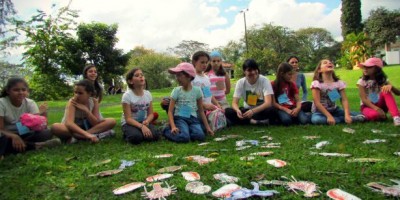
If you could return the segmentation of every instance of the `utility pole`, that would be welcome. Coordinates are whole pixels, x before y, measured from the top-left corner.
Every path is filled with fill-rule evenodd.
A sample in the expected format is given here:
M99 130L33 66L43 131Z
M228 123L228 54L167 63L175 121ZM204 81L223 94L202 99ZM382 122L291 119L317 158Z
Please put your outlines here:
M241 9L240 13L243 13L244 18L245 34L245 40L247 53L249 53L248 40L247 36L247 32L246 17L246 12L250 10L247 8L242 10Z

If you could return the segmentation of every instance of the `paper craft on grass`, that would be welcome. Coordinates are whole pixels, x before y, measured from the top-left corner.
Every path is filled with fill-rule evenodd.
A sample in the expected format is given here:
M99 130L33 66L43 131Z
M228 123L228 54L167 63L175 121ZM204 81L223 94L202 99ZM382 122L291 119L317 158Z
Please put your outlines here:
M217 180L218 180L222 183L234 183L238 182L239 178L232 176L230 176L225 173L221 173L217 174L214 174L213 177Z
M275 153L271 152L254 152L256 153L252 153L249 155L256 156L263 156L266 157L264 156L269 156Z
M310 140L319 139L320 137L321 136L317 136L313 135L315 136L303 136L304 139Z
M384 159L374 158L352 158L354 159L349 159L346 161L350 162L354 162L367 163L367 162L371 163L380 162L384 161Z
M244 146L241 146L236 148L237 151L239 151L252 147L248 145Z
M157 155L153 157L155 158L168 158L173 156L173 154L160 154L162 155Z
M99 161L92 165L95 167L109 163L113 160L110 159L104 159L106 160Z
M231 193L237 190L241 189L241 187L239 185L231 183L223 186L212 193L213 196L219 198L227 198L231 196Z
M113 190L113 192L115 195L119 195L127 193L137 189L141 187L145 186L145 183L141 182L132 182L134 183L130 183L120 187Z
M322 152L320 153L314 152L309 153L312 155L319 155L327 157L349 157L352 155L350 154L336 153L332 153Z
M361 200L361 199L355 196L340 189L335 188L335 189L328 190L326 194L327 194L327 196L335 200Z
M270 159L272 160L267 160L267 163L274 166L274 167L279 168L286 166L287 164L285 161L277 159Z
M199 181L194 181L196 182L190 182L186 185L185 190L195 194L205 194L211 191L211 187L207 185L203 185L205 184Z
M190 156L186 157L187 160L196 162L200 165L206 164L212 162L216 160L217 159L212 158L208 158L203 156L197 155L193 155L195 156Z
M320 195L317 191L318 189L317 185L315 183L307 181L297 181L292 175L292 180L288 182L287 181L287 185L288 189L295 192L297 190L304 192L304 197L316 197Z
M183 165L179 166L171 166L162 168L157 171L159 173L174 172L182 169L183 167Z
M342 131L347 133L354 134L355 132L355 130L351 128L346 127L342 129Z
M146 178L146 181L149 182L153 182L162 180L167 179L173 176L173 174L156 174L158 175L151 176Z
M383 133L383 131L381 130L375 129L371 129L371 132L374 133Z
M316 149L320 149L325 146L331 143L328 141L322 141L318 143L315 145L315 146Z
M374 182L369 183L368 182L367 187L374 191L378 192L382 192L384 195L396 197L400 197L400 180L389 179L394 183L397 183L394 185L390 185L382 183Z
M154 188L149 193L147 190L145 186L144 188L145 192L142 193L142 196L148 199L167 199L164 197L167 197L171 195L172 194L176 193L176 187L172 185L173 186L169 186L169 185L166 181L165 184L167 187L164 188L160 185L163 183L154 183L152 187Z
M116 169L114 170L108 170L99 172L95 174L89 175L90 176L98 176L103 177L110 176L116 174L117 174L123 171L123 169Z
M189 172L183 172L181 173L185 180L190 181L195 181L200 180L200 175L196 172L192 172L193 171Z
M384 143L387 141L385 139L375 139L371 140L366 140L362 143L367 144L382 143Z
M251 182L252 186L253 184L254 189L252 190L246 188L242 188L238 190L232 192L230 197L225 200L227 200L246 199L253 196L260 197L269 197L274 195L275 194L279 194L279 192L275 190L269 190L261 191L260 192L258 183L254 182Z

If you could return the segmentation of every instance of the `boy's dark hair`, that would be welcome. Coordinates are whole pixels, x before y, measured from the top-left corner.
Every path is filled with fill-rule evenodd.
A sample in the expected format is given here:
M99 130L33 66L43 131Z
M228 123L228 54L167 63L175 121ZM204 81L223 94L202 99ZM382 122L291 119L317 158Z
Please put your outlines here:
M204 51L198 51L194 53L192 57L192 62L193 66L195 66L195 62L197 62L200 58L201 57L207 57L208 60L210 60L210 57L208 53Z
M382 68L376 66L372 67L374 68L374 73L375 81L377 82L379 86L382 86L386 84L387 82L387 77L383 70L382 69ZM363 74L362 79L366 81L371 79L370 78L370 77L366 75L364 75Z
M282 88L282 83L286 81L283 79L283 75L289 72L293 71L293 67L288 63L281 63L278 67L276 74L276 79L274 80L273 91L274 89L275 98L278 98L279 95L283 93ZM292 86L293 83L290 81L288 84L290 85L290 89L294 88Z
M6 84L3 88L1 92L0 97L4 97L8 96L8 95L7 91L9 90L17 84L20 83L24 83L25 85L28 89L29 91L29 87L28 84L23 78L17 77L12 77L10 78L9 78Z
M103 89L100 84L98 80L99 78L99 74L97 74L97 76L94 82L95 93L94 91L93 96L99 99L99 103L102 99L102 97ZM92 68L96 68L97 69L95 65L93 64L88 64L86 65L85 66L83 71L83 75L84 79L88 79L87 75L87 71Z
M323 81L321 73L318 72L321 67L322 63L323 60L330 60L328 59L323 59L321 60L320 60L315 70L314 69L314 73L313 80L316 80L320 82L321 84ZM335 82L339 80L340 80L338 76L336 75L334 71L333 70L332 76Z
M129 79L130 80L133 78L136 71L141 70L140 68L134 68L129 71L128 72L126 75L126 82L129 88L133 90L134 89L134 85L129 83ZM147 88L147 81L145 81L145 88Z
M75 82L75 86L80 86L84 87L85 91L91 94L91 95L93 98L96 91L95 92L95 88L91 81L87 80L88 79L84 79L82 80L81 80L76 83Z
M243 64L242 67L243 72L249 69L257 70L259 74L260 72L259 65L257 63L254 59L246 59Z

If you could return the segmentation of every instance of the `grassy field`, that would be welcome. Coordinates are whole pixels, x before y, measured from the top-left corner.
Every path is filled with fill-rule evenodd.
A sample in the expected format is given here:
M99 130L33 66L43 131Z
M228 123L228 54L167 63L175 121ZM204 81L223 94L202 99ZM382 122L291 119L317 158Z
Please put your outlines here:
M279 126L264 127L256 126L245 126L228 128L217 133L216 137L228 134L237 134L243 137L238 139L229 139L218 143L210 137L207 138L208 145L198 147L198 143L177 144L164 140L154 143L146 143L135 146L123 142L120 128L121 108L121 95L104 97L101 110L104 116L116 118L118 122L116 129L117 137L105 140L97 144L82 142L70 145L65 145L55 148L8 156L0 162L0 199L140 199L143 188L121 196L114 196L111 190L131 182L145 182L146 177L157 174L158 169L174 165L185 165L183 170L174 173L173 177L167 180L168 184L177 186L177 192L168 199L212 199L211 191L208 195L195 195L185 191L186 182L181 175L182 171L197 171L201 176L201 181L211 186L213 192L223 185L213 178L213 174L224 172L241 179L237 184L243 187L252 188L250 182L264 174L263 180L274 180L292 176L299 180L313 181L317 184L322 194L314 199L329 199L325 194L331 188L339 188L364 199L385 199L384 195L372 191L365 187L367 183L376 181L389 183L389 179L400 179L400 158L392 153L400 151L400 137L392 134L400 134L400 127L394 127L391 119L386 122L328 126L317 126L313 125L285 127ZM346 91L350 102L351 110L359 111L359 100L356 82L361 75L361 71L337 70L337 74L347 83ZM273 149L266 149L256 146L240 151L235 150L235 140L247 139L263 141L260 137L265 135L273 137L272 142L281 143L281 148ZM334 152L351 154L353 158L381 158L384 162L370 163L349 163L345 157L326 157L309 154L312 152ZM88 176L104 170L117 169L122 160L137 160L136 164L111 177L94 177ZM60 122L64 111L65 101L50 102L49 123ZM274 199L303 199L302 192L298 195L280 186L261 186L261 190L274 189L280 192ZM155 110L160 113L161 120L166 120L166 115L159 105L161 98L169 95L171 88L152 91ZM199 165L184 158L191 155L215 156L216 161L205 165ZM393 84L400 87L400 66L384 68ZM250 161L243 161L239 158L259 151L271 151L275 153L268 157L259 157ZM274 158L286 161L288 165L282 168L274 168L265 161ZM386 139L387 143L369 144L362 144L366 139ZM311 148L321 141L328 141L331 143L320 150ZM172 158L157 159L153 156L167 153L174 154ZM345 126L357 130L353 135L342 131ZM321 136L315 140L307 140L302 137L310 135ZM101 165L95 164L105 159L112 159L109 163ZM370 129L378 129L384 132L379 134L373 133ZM310 86L311 77L306 77ZM399 106L400 97L396 97Z

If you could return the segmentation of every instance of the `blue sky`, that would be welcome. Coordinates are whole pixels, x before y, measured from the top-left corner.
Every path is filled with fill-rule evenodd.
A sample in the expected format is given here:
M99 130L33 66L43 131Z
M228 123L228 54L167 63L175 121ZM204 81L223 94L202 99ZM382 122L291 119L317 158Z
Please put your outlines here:
M231 40L237 41L244 36L244 28L243 15L240 10L248 8L246 15L247 27L269 23L287 27L293 30L310 27L318 27L327 29L337 41L341 40L340 16L341 0L335 0L167 0L112 0L73 0L70 8L80 10L78 22L89 23L93 21L102 22L108 24L117 23L119 27L117 35L119 39L117 46L127 52L137 46L142 46L161 52L165 51L169 47L174 47L183 40L193 40L206 43L212 48L225 45ZM34 14L36 9L51 13L51 5L55 3L58 7L67 5L70 0L14 0L15 7L21 19L27 19ZM367 18L370 10L381 6L391 9L400 9L399 0L361 0L363 19ZM24 50L14 48L6 59L18 64L18 58Z

